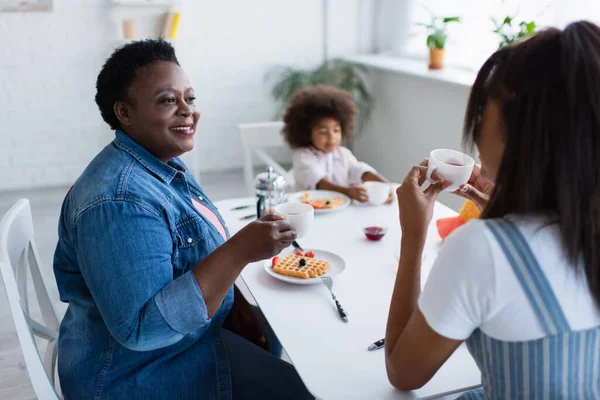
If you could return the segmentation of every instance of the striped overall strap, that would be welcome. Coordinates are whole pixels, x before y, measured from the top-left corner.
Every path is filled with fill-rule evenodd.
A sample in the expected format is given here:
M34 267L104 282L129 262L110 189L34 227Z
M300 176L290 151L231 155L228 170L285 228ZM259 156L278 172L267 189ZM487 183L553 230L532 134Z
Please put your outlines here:
M496 238L515 273L532 307L546 334L551 335L570 331L570 326L548 281L526 240L514 223L506 219L495 219L485 221L488 227Z

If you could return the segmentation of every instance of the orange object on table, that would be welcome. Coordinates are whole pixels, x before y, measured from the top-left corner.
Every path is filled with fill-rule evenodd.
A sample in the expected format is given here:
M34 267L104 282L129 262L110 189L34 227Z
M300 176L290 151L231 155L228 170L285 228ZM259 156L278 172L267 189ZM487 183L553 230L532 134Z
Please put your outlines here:
M475 219L480 217L480 212L476 206L471 200L467 200L463 205L459 211L459 215L455 217L445 218L440 219L436 221L438 232L441 238L444 239L450 235L454 230L463 225L471 219Z

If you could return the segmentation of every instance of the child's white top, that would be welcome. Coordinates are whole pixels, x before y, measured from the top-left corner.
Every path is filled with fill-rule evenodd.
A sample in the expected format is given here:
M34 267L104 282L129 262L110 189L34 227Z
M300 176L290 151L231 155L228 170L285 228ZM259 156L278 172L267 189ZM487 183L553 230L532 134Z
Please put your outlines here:
M457 340L467 339L475 329L479 328L487 335L502 341L526 341L538 339L546 336L520 283L496 239L483 220L473 220L454 232L447 238L431 271L424 289L419 299L419 308L432 329L442 336ZM591 294L583 270L578 274L564 254L557 225L549 223L544 217L512 217L531 248L552 288L572 330L585 330L600 325L600 311Z
M333 153L325 153L313 147L298 149L294 151L293 158L293 172L296 191L309 190L314 190L319 181L326 178L332 183L345 187L359 186L362 182L362 175L367 172L376 172L372 167L363 162L359 162L349 149L340 146Z

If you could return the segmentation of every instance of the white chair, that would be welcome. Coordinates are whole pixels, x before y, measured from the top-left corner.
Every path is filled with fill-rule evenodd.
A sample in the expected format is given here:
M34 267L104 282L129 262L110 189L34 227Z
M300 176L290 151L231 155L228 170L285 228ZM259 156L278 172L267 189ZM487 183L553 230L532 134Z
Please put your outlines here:
M34 232L30 204L27 199L21 199L7 212L0 222L0 269L10 308L31 382L38 398L43 400L50 399L55 400L60 398L58 390L55 386L55 369L57 354L57 342L59 327L59 322L43 281L40 269L39 256L34 239ZM31 318L27 291L30 272L37 300L41 311L44 324L39 323ZM48 341L48 345L42 360L34 335Z
M267 165L272 167L274 171L285 177L292 188L294 185L292 172L285 169L279 163L266 153L264 149L271 148L276 148L285 149L289 152L289 147L286 143L281 133L284 123L279 120L274 122L250 123L238 125L243 149L244 163L244 180L249 192L253 194L254 190L253 157L255 155Z

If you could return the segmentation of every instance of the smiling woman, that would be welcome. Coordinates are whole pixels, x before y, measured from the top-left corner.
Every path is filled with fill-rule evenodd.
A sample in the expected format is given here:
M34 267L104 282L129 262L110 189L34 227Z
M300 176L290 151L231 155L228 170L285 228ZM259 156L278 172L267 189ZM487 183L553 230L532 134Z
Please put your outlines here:
M166 46L163 53L154 54L158 60L147 65L142 58L139 62L146 65L138 67L131 77L124 76L122 69L115 69L117 77L109 73L112 62L116 66L125 61L115 57L108 60L105 69L106 73L100 75L97 82L98 92L96 98L104 118L113 129L123 129L133 139L149 151L161 161L166 162L175 157L192 150L194 146L194 135L200 114L195 108L194 102L195 98L193 89L186 74L179 65L172 50ZM128 90L124 93L119 78L130 80ZM141 42L141 46L148 46L152 44Z
M64 201L59 222L59 240L55 254L54 269L61 300L70 304L60 328L58 369L64 398L191 399L270 398L302 399L311 398L292 366L254 344L268 349L267 332L259 317L240 296L234 296L233 282L247 264L271 257L290 245L296 237L288 222L272 214L252 223L230 238L220 215L178 156L193 149L196 128L200 115L194 104L194 91L170 44L161 40L147 40L129 44L116 50L106 62L98 76L96 100L103 118L116 132L116 139L97 155L70 190ZM229 331L222 328L227 317L229 322ZM243 338L232 331L245 334Z
M194 145L194 134L200 114L194 107L194 92L184 71L176 64L172 62L158 62L150 67L146 67L137 73L131 84L129 92L129 101L125 100L117 101L113 106L115 114L123 127L127 130L133 139L140 142L160 160L166 162L172 158L181 154L192 150ZM146 84L153 81L153 85ZM129 105L134 103L137 107Z

